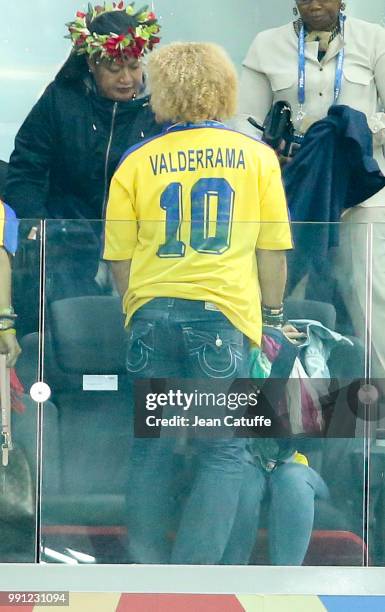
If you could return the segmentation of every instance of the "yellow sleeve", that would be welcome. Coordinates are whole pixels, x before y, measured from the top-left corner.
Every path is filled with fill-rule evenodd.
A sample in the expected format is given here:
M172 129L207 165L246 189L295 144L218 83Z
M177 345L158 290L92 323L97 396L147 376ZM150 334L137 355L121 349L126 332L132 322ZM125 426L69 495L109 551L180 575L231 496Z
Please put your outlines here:
M137 243L137 221L133 204L126 188L124 187L115 174L111 182L108 203L107 203L104 234L104 240L103 259L116 261L132 259L133 254Z
M275 154L271 150L270 165L270 171L266 177L262 176L260 208L260 216L261 224L256 248L270 250L283 250L292 249L293 245L286 198L282 181L280 168L278 160Z

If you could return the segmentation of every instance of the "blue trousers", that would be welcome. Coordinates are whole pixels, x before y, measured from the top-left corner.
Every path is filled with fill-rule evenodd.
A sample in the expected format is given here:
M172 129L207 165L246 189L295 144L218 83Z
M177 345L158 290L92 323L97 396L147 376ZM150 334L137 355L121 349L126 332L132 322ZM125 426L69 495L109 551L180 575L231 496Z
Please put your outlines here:
M233 564L238 565L247 564L255 544L258 528L261 503L265 496L269 494L268 525L269 551L271 565L301 565L307 552L314 521L314 501L316 496L326 498L328 494L327 486L319 475L311 468L295 462L283 463L271 472L266 472L259 464L255 464L251 458L245 469L243 484L240 492L238 510L230 538L221 562L225 564Z
M239 495L247 463L246 440L232 437L226 438L194 438L187 445L196 454L197 466L187 499L183 505L175 541L171 542L167 535L179 491L175 491L176 469L175 439L170 438L134 439L130 465L127 515L130 560L137 563L212 564L220 563L232 530L239 502ZM208 309L204 302L164 298L156 298L139 309L133 317L128 332L127 370L133 378L188 378L220 380L224 392L235 379L248 376L249 341L219 311Z

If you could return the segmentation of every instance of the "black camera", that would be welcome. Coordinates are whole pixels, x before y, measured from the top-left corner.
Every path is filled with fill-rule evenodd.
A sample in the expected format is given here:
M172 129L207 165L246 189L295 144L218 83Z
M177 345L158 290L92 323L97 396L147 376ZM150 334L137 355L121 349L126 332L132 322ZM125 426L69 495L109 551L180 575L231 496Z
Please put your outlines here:
M285 101L276 101L273 105L268 113L262 127L251 117L248 118L249 123L263 132L262 140L280 154L285 157L292 157L298 149L302 143L304 136L295 131L291 118L292 112L290 104Z

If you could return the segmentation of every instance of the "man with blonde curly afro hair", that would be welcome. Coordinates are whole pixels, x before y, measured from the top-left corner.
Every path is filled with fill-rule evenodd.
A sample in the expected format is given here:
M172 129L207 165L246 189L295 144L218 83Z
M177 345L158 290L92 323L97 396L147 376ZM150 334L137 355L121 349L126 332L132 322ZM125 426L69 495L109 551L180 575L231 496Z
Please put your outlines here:
M175 43L165 47L150 58L148 65L148 73L151 84L152 99L151 104L159 123L184 121L195 123L200 121L211 120L223 121L233 116L236 110L237 98L237 75L235 69L224 50L217 45L210 43Z
M122 296L128 335L127 370L133 383L138 379L148 379L149 385L135 385L135 437L132 449L127 521L131 562L144 563L208 564L220 563L233 526L246 462L246 438L234 436L235 417L242 418L248 406L237 401L237 394L228 392L236 379L248 377L250 344L261 344L262 312L268 324L280 326L286 274L285 250L293 247L279 165L274 151L254 139L226 128L222 121L235 113L237 90L236 71L223 49L209 43L174 43L154 53L148 64L151 103L158 121L166 124L162 134L128 150L112 180L106 214L104 259L111 261L116 282ZM175 436L189 437L198 463L186 501L179 509L180 520L174 543L167 535L181 492L175 490Z

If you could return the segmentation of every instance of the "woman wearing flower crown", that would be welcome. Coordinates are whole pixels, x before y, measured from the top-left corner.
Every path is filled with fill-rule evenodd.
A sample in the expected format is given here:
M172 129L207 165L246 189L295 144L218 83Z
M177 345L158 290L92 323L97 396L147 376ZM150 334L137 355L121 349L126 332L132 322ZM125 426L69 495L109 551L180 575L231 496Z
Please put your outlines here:
M161 127L156 124L145 90L142 58L159 42L158 33L160 28L155 15L145 8L135 12L133 4L125 5L120 2L93 7L89 5L88 12L77 12L75 20L67 25L73 47L70 56L29 114L16 136L15 149L11 156L5 190L6 201L13 207L19 218L76 219L76 223L63 229L60 223L48 223L47 230L54 233L56 254L54 263L52 249L46 262L56 268L51 278L49 269L48 287L52 298L98 292L98 287L94 281L98 265L100 224L86 221L102 218L107 199L110 180L123 154L129 147L146 138L159 133Z

